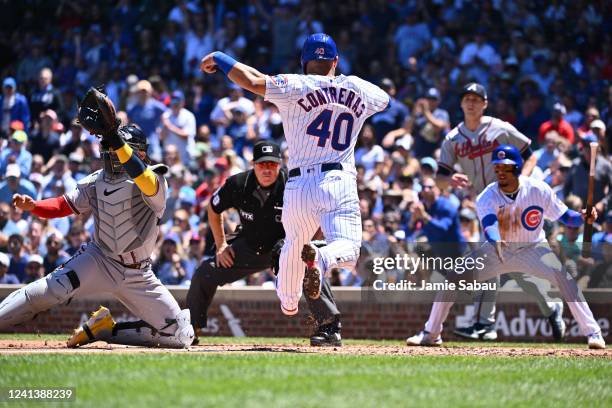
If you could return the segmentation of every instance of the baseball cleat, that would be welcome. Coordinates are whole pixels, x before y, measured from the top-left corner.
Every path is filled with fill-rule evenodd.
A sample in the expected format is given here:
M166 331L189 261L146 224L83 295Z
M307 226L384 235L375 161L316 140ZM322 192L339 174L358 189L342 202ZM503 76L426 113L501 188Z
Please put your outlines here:
M314 347L342 347L342 341L341 336L339 332L325 332L320 331L313 335L310 339L310 345Z
M73 334L67 341L67 347L76 347L91 343L102 339L101 335L111 333L115 323L108 308L101 306L98 310L92 313L90 317L85 324L74 330Z
M337 318L334 322L324 325L320 325L315 333L311 336L310 341L310 345L316 347L342 347L342 341L340 332L341 326L340 322Z
M477 330L479 330L479 339L481 340L488 341L492 341L497 340L497 332L495 329L493 324L489 325L476 325Z
M472 326L460 328L456 328L453 333L461 337L474 340L478 340L479 339L479 335L477 331L475 329L475 325Z
M588 345L589 349L605 349L605 342L601 333L602 332L598 332L592 334L588 336Z
M321 272L317 265L316 259L317 257L316 248L310 244L305 244L301 254L301 258L306 264L306 269L303 281L303 288L305 295L314 300L318 299L320 296L322 279Z
M434 339L430 333L424 330L413 336L409 337L406 341L407 346L441 346L443 342L440 335L435 338Z
M484 324L477 323L472 326L463 328L458 328L454 330L455 334L461 337L469 339L476 340L492 341L497 340L497 333L495 329L493 324L486 325Z
M565 335L566 325L563 319L563 302L559 302L554 305L553 309L553 313L548 317L549 322L551 326L553 338L557 341L562 340Z

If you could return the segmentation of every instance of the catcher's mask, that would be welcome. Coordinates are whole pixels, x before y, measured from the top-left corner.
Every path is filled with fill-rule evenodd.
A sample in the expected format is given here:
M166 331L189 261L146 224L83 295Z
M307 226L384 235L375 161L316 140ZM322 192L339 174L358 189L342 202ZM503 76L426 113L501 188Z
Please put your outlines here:
M146 157L148 146L146 137L141 129L134 125L128 125L119 128L118 131L120 137L134 150L135 154L138 152L144 152L145 156L143 160L146 164L151 163L147 155ZM104 162L104 168L106 173L111 174L118 174L125 171L116 154L109 147L102 144L102 154Z

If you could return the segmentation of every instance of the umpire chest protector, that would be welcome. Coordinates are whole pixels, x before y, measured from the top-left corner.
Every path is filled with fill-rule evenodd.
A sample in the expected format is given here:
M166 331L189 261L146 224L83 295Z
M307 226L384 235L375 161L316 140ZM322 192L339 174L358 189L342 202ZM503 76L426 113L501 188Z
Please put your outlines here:
M267 189L260 188L253 170L237 174L229 178L226 183L213 198L212 204L215 211L219 213L229 208L235 208L239 214L242 228L240 235L244 236L251 247L257 251L269 251L279 239L284 238L285 234L281 221L284 189L287 178L286 170L282 169L275 183Z

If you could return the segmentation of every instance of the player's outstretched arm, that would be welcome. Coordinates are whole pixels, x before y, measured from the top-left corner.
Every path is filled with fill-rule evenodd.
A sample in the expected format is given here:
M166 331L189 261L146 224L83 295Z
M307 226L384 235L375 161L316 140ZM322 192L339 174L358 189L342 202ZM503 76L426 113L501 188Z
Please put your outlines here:
M13 197L12 202L15 207L27 212L31 212L38 217L47 219L52 218L59 218L74 214L75 213L64 196L57 197L38 201L27 195L15 194Z
M220 68L229 79L244 89L261 96L265 96L266 86L266 76L254 68L239 62L223 52L216 51L205 56L201 61L200 68L203 72L210 74L214 73Z

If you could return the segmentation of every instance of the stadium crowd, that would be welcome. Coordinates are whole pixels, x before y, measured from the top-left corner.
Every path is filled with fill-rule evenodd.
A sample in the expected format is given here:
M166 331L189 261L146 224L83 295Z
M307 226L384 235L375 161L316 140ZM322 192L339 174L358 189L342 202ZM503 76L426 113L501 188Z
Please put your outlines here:
M23 0L3 3L0 19L0 72L2 79L0 143L0 283L29 282L54 270L92 236L92 221L74 217L41 221L9 205L14 192L38 198L56 197L73 188L82 177L102 167L99 140L82 129L76 119L77 106L88 87L103 84L124 123L136 123L148 135L150 159L169 165L169 194L153 268L164 284L187 284L204 254L212 255L205 209L213 192L231 175L250 168L251 148L258 139L272 139L283 145L282 123L276 107L226 82L221 75L205 77L199 70L200 58L218 49L267 73L300 72L299 51L307 34L324 31L336 39L340 55L339 71L346 75L354 74L379 85L393 97L390 109L371 118L362 131L355 151L363 228L362 257L355 271L339 270L332 274L333 285L363 286L372 279L371 258L426 250L429 241L451 236L471 244L481 241L472 190L441 191L433 184L441 142L448 131L463 120L458 94L463 84L475 80L488 88L489 102L487 114L508 121L529 138L538 160L533 176L546 180L573 210L583 207L586 194L585 146L593 139L600 142L595 200L600 215L594 240L609 249L594 251L594 259L580 257L581 230L552 225L546 230L567 265L585 286L612 286L612 165L612 3L604 1L473 1L453 0L419 1L351 0L329 6L325 1L202 1L120 0L109 2ZM438 231L433 235L424 228L428 210L441 196L452 202L451 220L457 231ZM264 271L243 284L261 284L274 278ZM399 270L385 272L387 281L409 278ZM237 227L237 215L226 218L228 230Z

